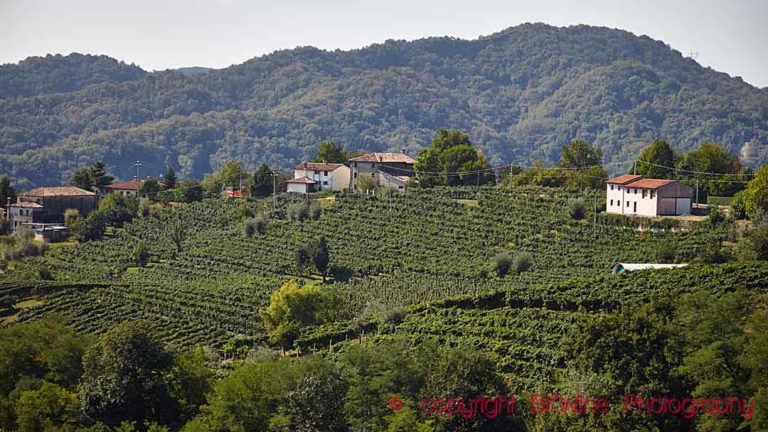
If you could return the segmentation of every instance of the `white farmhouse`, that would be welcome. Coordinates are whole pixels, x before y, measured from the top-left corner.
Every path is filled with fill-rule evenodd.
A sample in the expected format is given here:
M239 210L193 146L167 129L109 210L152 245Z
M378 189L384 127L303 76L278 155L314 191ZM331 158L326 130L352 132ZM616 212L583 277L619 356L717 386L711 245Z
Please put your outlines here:
M348 187L350 176L350 168L343 164L336 163L312 162L303 162L294 167L294 179L288 182L290 192L291 184L297 185L302 184L308 185L312 183L312 187L307 186L306 189L323 190L338 192ZM300 183L295 181L303 178L310 179L313 183L304 182ZM294 188L300 188L300 186L294 186Z
M623 175L607 181L606 213L609 213L653 217L667 215L686 215L691 214L693 189L674 180L644 178L638 175Z

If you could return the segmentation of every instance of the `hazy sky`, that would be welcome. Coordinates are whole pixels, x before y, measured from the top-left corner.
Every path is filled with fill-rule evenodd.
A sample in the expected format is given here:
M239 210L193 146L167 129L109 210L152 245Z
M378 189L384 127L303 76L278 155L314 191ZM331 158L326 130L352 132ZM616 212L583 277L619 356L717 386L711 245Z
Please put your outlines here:
M32 55L76 52L108 55L149 70L193 66L223 67L280 49L309 45L327 49L360 47L390 39L414 39L429 36L453 36L467 39L490 34L524 22L543 22L554 25L591 24L623 29L662 40L684 54L698 53L697 59L701 64L743 79L759 87L768 87L768 0L653 0L631 1L585 0L581 1L555 0L518 1L514 0L443 0L439 1L403 0L360 1L346 0L265 1L227 0L70 0L0 0L0 63L13 63Z

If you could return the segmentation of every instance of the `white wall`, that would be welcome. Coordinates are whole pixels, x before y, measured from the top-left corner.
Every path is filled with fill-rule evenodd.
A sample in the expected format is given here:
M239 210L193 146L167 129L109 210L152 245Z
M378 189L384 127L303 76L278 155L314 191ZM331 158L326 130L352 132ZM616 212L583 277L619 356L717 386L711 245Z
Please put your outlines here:
M330 185L332 191L338 192L348 188L351 174L350 168L344 165L331 172L331 181Z
M658 195L655 190L636 188L607 184L606 213L633 215L652 217L657 217L657 205ZM645 196L642 195L645 190ZM613 185L613 190L610 189Z
M326 172L329 174L325 175L326 171L321 171L298 169L294 170L294 178L306 177L314 180L319 188L323 190L340 191L349 186L350 168L346 166L341 166L335 170Z
M302 193L306 193L307 191L307 186L309 185L297 183L287 183L287 191L289 192Z

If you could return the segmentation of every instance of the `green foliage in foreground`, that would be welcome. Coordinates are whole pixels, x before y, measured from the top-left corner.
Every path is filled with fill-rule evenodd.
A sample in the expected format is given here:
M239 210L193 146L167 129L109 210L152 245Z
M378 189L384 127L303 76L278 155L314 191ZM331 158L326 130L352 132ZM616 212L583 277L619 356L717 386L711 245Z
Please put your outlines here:
M500 370L505 360L468 338L445 345L437 334L416 344L407 337L382 335L364 343L345 343L332 352L295 358L238 361L232 372L218 378L208 355L201 349L176 354L157 342L152 327L140 322L116 326L83 353L83 348L63 350L84 362L59 363L59 370L68 379L57 383L17 378L17 384L4 390L0 411L6 429L45 430L55 427L104 427L87 414L93 400L89 388L97 383L106 387L100 395L120 395L108 413L108 423L145 430L168 427L185 431L248 430L289 431L452 431L653 430L661 431L763 429L768 419L768 398L765 366L768 362L768 295L765 290L765 272L748 274L749 268L709 266L707 276L722 275L725 286L694 287L674 298L646 292L648 301L630 301L614 310L586 315L560 336L562 365L552 377L527 391L517 390ZM700 412L692 416L625 414L622 403L626 393L654 396L733 397L755 401L753 416L733 412L721 417ZM515 412L490 418L477 412L468 416L429 412L433 399L462 398L466 401L481 396L516 396ZM9 363L17 353L9 350L46 327L78 342L84 339L56 323L40 321L0 330L0 363L23 368L24 362ZM548 414L532 412L541 409L534 394L603 397L612 404L608 413L561 413L562 405L554 403ZM519 322L500 325L498 317L476 328L491 337L490 331L522 330ZM618 284L631 291L645 278L617 275ZM681 276L669 271L653 273L653 285L667 279L670 285ZM727 281L748 280L748 287L737 287ZM42 347L41 358L49 357L52 348ZM442 305L460 312L460 305ZM533 328L527 328L529 337L537 337ZM151 398L162 395L163 403ZM93 363L98 358L110 361Z

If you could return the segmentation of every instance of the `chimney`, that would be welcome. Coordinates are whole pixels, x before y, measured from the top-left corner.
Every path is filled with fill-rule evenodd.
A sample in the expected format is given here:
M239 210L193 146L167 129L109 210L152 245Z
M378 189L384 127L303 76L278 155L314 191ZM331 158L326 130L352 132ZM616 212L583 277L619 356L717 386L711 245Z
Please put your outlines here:
M401 154L406 154L406 150L405 148L401 148Z

